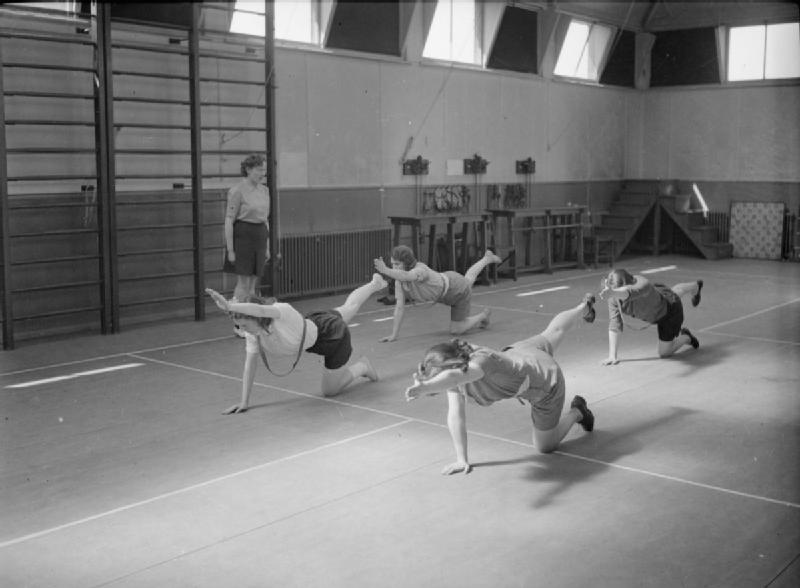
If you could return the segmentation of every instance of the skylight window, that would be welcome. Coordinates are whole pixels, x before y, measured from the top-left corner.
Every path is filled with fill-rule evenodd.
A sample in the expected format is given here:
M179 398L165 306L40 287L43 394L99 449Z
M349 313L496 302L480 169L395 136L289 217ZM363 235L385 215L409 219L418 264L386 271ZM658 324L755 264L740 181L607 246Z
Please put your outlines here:
M464 63L479 64L480 60L477 29L478 23L475 0L438 0L423 52L423 57Z
M264 16L265 8L263 0L259 1L247 0L236 0L230 28L230 32L258 36L264 36L265 30L265 18Z
M556 65L554 73L560 76L596 81L599 79L601 65L612 35L612 29L609 27L577 20L572 20L569 25Z
M10 6L20 8L30 8L36 10L52 11L55 14L63 13L70 16L89 14L81 9L88 11L88 7L82 6L82 3L75 0L60 0L62 1L38 2L20 2L6 3Z
M274 26L276 39L305 43L316 43L315 12L314 0L274 0ZM265 19L264 15L265 9L264 0L236 0L233 16L230 28L231 32L259 36L264 36Z
M732 27L729 32L728 81L776 79L800 77L800 22L738 27Z

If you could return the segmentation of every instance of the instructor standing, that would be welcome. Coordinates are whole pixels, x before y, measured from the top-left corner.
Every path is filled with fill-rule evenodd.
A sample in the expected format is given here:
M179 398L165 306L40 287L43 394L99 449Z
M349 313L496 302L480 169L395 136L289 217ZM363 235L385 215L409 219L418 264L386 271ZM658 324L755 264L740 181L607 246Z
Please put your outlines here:
M266 158L259 154L251 154L241 162L242 180L228 191L224 228L226 251L224 271L236 274L237 280L233 296L238 301L245 301L248 297L257 295L256 290L264 265L270 256L269 247L269 226L270 200L269 189L265 186L266 172Z

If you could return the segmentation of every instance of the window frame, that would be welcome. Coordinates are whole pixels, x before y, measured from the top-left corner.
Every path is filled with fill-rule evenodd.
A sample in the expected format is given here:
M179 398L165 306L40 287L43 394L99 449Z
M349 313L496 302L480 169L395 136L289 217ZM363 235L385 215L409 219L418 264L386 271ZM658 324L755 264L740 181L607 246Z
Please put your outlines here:
M771 26L789 24L793 24L800 28L800 21L794 20L782 20L780 21L764 21L757 23L737 25L729 25L725 26L725 38L724 81L727 84L736 85L759 84L772 84L790 82L794 80L800 79L800 73L796 76L774 77L767 77L767 60L768 56L767 51L769 32ZM757 27L764 27L763 45L761 49L761 54L762 58L761 62L760 77L737 79L732 80L730 77L731 69L731 38L734 29L754 28Z
M431 63L446 64L457 67L485 70L484 62L485 54L483 35L484 18L483 11L483 2L480 0L472 0L474 8L474 26L472 32L475 44L474 43L472 61L462 61L452 59L453 51L452 40L448 47L450 56L449 58L426 56L425 51L436 14L442 4L440 0L436 0L431 17L431 29L428 30L423 41L420 56L421 61ZM447 0L451 8L451 13L449 18L451 37L452 35L452 10L453 4L460 0Z
M599 84L614 41L619 31L619 27L606 23L574 16L569 16L569 21L565 29L553 66L553 78L589 84ZM573 74L557 73L558 65L563 53L570 30L573 24L587 25L589 29L581 49L581 54L575 65L575 72L579 69L584 59L590 59L586 55L593 42L592 36L595 29L604 29L608 31L608 37L598 58L595 77L585 77Z
M323 35L321 30L320 21L320 13L321 7L320 0L303 0L309 3L312 21L309 24L311 41L306 41L286 38L279 36L279 32L277 26L275 27L274 38L276 45L303 48L321 48ZM266 2L270 0L261 0L260 6L264 11L254 10L247 10L237 9L240 0L236 0L231 16L231 22L229 26L229 32L236 34L240 34L255 37L264 37L263 28L260 34L233 30L233 21L237 13L258 15L265 19ZM282 2L292 3L299 0L276 0L273 5L274 7L274 15L277 16L278 5ZM259 4L257 1L250 0L246 3Z

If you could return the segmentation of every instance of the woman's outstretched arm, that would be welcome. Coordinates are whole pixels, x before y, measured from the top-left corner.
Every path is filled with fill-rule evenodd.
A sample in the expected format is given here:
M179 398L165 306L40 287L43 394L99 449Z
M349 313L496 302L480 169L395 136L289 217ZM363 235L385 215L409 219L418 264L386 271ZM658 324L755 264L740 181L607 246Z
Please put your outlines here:
M224 311L242 314L259 318L281 318L281 311L277 308L271 305L266 305L254 303L237 302L234 300L229 301L225 299L223 295L209 287L204 290L212 297L219 308Z
M400 282L395 279L395 307L393 315L393 325L391 335L380 339L381 342L389 342L394 341L398 338L401 325L403 321L405 310L405 295Z
M461 472L468 474L472 468L468 461L467 446L466 409L466 400L463 394L457 391L448 391L448 413L447 420L448 426L453 442L456 455L456 461L444 467L442 471L442 475L449 475L454 473Z
M249 401L253 386L257 362L258 353L247 353L244 367L242 381L241 400L239 404L235 404L224 411L223 414L229 414L242 413L247 411L249 407Z
M470 362L466 372L458 368L443 370L431 378L421 380L418 374L413 374L414 384L406 389L406 398L409 402L422 395L435 395L441 392L448 391L455 389L460 385L481 379L484 375L483 369Z
M417 281L420 275L412 270L408 271L390 268L386 265L382 258L376 258L374 261L374 267L378 272L398 281L403 281L407 282L412 281Z

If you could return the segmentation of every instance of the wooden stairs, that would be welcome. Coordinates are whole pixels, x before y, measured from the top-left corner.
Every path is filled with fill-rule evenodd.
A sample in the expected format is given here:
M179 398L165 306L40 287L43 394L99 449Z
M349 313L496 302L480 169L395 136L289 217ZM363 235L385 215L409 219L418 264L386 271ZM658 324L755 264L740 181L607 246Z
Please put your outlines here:
M646 186L633 186L623 188L607 213L603 217L601 223L593 228L586 240L584 249L588 255L594 250L595 264L599 258L605 258L612 266L616 259L629 245L652 211L654 243L659 243L659 234L662 214L666 214L685 235L705 258L710 259L728 258L732 256L732 244L718 241L716 228L707 224L702 211L683 209L680 205L687 201L688 196L679 194L668 196L659 195L657 188ZM654 254L660 253L656 249L657 245L653 247Z
M592 228L591 234L585 237L584 251L591 255L594 251L594 257L592 261L595 265L599 259L607 260L611 266L634 237L638 230L658 201L657 194L654 190L640 187L625 187L618 195L616 200L612 204L607 214L603 216L600 224Z
M732 257L733 247L732 243L718 241L717 228L708 224L702 210L685 209L675 204L682 198L686 198L686 194L672 196L659 196L659 203L662 213L666 214L682 231L703 256L707 259L720 259Z

